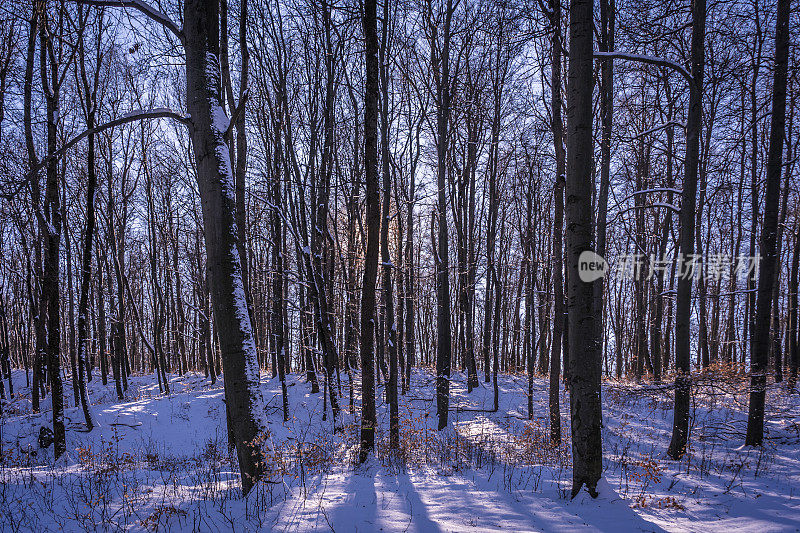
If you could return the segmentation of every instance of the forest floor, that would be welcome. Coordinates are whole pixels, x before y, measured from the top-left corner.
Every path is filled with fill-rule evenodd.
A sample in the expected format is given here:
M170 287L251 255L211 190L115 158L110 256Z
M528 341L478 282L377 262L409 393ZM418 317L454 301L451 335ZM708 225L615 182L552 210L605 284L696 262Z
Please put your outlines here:
M283 423L279 380L261 376L270 424L270 478L242 499L235 456L228 451L222 383L211 384L200 375L171 376L171 395L161 395L154 376L132 376L123 402L117 401L112 380L104 387L97 376L88 387L98 427L86 434L80 408L67 408L67 454L54 464L51 450L37 447L40 426L50 424L49 400L43 401L41 414L33 415L24 372L14 371L16 396L4 406L0 432L0 531L225 531L572 531L713 531L739 532L800 531L800 394L788 394L783 384L769 386L765 446L757 449L743 447L747 402L744 380L711 372L696 379L692 407L690 450L680 463L666 458L672 423L671 388L610 380L603 383L604 478L596 501L583 493L573 500L568 499L571 475L567 395L561 393L563 445L549 447L546 377L534 380L534 420L527 420L527 378L523 375L499 376L499 409L493 413L492 385L485 383L468 395L463 374L453 373L450 428L437 433L433 373L421 369L412 376L411 392L401 396L401 456L387 453L388 411L380 397L377 454L364 465L357 466L358 420L350 411L348 377L342 373L342 415L335 435L330 414L323 420L323 393L312 394L303 376L288 376L290 421ZM71 401L71 382L64 384Z

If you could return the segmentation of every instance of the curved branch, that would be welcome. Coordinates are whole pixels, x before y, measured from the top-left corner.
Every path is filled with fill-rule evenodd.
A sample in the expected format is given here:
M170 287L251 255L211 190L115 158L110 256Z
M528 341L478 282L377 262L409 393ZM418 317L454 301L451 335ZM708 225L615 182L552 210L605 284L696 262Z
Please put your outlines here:
M129 8L135 9L142 13L152 20L157 22L172 33L179 39L181 43L185 43L185 39L182 29L165 14L152 6L140 0L73 0L79 3L95 6L99 6Z
M665 67L681 74L690 85L693 84L693 78L690 72L683 66L669 59L658 57L632 53L615 51L611 52L603 52L595 51L593 55L600 60L615 59L622 59L664 67Z
M167 118L175 120L185 125L189 124L189 118L179 114L167 108L157 108L150 110L139 110L128 113L108 122L84 131L75 137L71 139L58 150L47 157L49 158L58 157L79 142L90 135L97 134L108 129L139 120L146 120L163 118Z
M1 196L8 199L13 198L31 179L36 174L52 160L61 156L66 152L88 136L100 133L108 129L139 120L146 120L163 118L167 118L175 120L185 125L189 125L189 118L179 114L166 108L157 108L152 110L139 110L128 113L118 118L84 131L67 142L59 149L47 155L25 174L24 178L18 182L16 189L10 193L3 193Z
M661 130L666 129L670 127L679 127L685 130L686 128L686 124L681 122L675 121L671 121L655 126L636 135L630 138L635 140Z

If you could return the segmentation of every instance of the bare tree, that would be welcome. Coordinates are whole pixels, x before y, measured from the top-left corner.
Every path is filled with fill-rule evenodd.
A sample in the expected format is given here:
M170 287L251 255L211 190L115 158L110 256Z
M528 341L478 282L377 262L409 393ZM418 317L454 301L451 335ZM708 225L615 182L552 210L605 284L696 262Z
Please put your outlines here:
M364 0L362 26L366 46L365 51L366 74L364 104L364 163L366 190L366 217L367 239L362 288L361 303L360 346L362 373L362 407L360 457L360 463L366 461L369 451L374 448L376 419L374 374L375 302L375 293L377 278L380 221L380 200L378 192L379 186L377 163L379 79L377 21L377 5L375 0Z
M772 298L777 265L776 248L780 187L785 131L787 78L789 45L789 20L791 0L779 0L776 21L775 44L775 68L773 76L772 110L767 167L766 193L764 201L764 219L759 250L761 258L759 270L758 290L753 349L751 361L751 378L746 445L759 447L763 442L763 433L767 371L770 342L770 329Z
M680 218L680 254L677 267L680 274L678 281L675 322L675 362L677 374L675 380L675 402L672 438L667 453L674 459L680 459L686 451L689 428L689 406L691 390L690 353L691 291L693 280L687 271L687 266L694 252L695 240L695 210L697 199L698 155L702 105L701 101L704 69L704 50L706 11L706 0L694 0L692 6L691 77L689 81L690 96L686 130L686 149Z
M568 299L567 309L570 358L569 386L572 424L573 476L572 497L576 496L584 485L594 498L597 494L596 488L602 472L602 453L601 430L602 420L600 390L602 348L597 324L599 308L595 304L595 289L593 283L581 280L579 270L579 259L582 253L593 250L594 226L591 207L593 182L591 174L593 151L592 126L592 92L594 79L592 70L593 0L578 0L570 3L570 49L567 91L567 135L566 220Z

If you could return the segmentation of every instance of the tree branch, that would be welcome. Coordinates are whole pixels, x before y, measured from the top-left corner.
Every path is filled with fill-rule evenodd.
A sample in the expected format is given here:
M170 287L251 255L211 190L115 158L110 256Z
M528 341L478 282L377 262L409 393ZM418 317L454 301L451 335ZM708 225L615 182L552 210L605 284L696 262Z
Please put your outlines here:
M665 58L617 51L609 52L603 52L595 51L593 55L600 60L617 59L623 59L648 64L665 67L677 72L683 76L685 80L691 84L693 83L693 78L691 74L686 68L675 62Z
M230 142L232 132L234 128L235 124L238 120L244 109L250 92L246 89L240 98L239 105L235 108L229 121L229 125L227 129L224 134L226 141Z
M142 13L152 20L160 24L176 36L183 45L185 39L182 29L165 14L141 0L74 0L75 2L93 6L103 6L112 7L131 8L135 9Z
M188 126L189 118L185 117L166 108L157 108L150 110L139 110L128 113L118 118L84 131L67 142L60 148L54 152L47 155L25 174L24 178L18 183L14 191L9 193L3 193L2 197L9 199L14 197L30 180L31 178L52 160L61 156L68 150L87 137L91 135L100 133L105 130L139 120L144 120L164 118L170 118Z
M686 126L685 123L680 122L676 121L671 121L655 126L630 138L635 140L648 135L655 132L672 127L679 127L685 130Z

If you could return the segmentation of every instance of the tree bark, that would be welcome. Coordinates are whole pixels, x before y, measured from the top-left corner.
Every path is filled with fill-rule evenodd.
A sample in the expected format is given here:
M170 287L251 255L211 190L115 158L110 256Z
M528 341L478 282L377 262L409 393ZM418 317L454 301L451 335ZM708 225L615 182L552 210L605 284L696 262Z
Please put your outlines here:
M768 359L770 344L770 330L772 295L777 265L776 246L781 173L785 132L787 79L789 44L789 26L790 0L778 0L775 40L775 65L773 83L771 124L766 177L766 192L764 202L764 217L759 249L760 259L755 328L752 333L754 338L751 362L751 378L747 433L745 444L749 446L761 446L763 442L763 432Z
M79 389L80 401L87 427L90 431L94 425L88 402L88 392L84 375L85 370L91 375L91 368L87 368L88 338L88 329L89 295L91 282L93 242L96 224L95 215L95 198L97 183L95 145L95 136L91 134L88 138L87 161L86 224L81 261L81 272L78 314L78 337L77 342L78 358ZM88 129L94 128L97 105L97 91L101 57L99 43L95 70L92 84L90 86L85 66L85 49L82 34L79 43L79 62L84 101L84 107ZM102 15L99 26L102 32ZM82 16L82 9L78 11Z
M613 127L614 103L614 80L613 59L602 61L600 79L601 153L599 190L597 197L597 254L605 258L607 243L607 223L608 201L610 185L611 139ZM598 47L601 52L611 52L615 49L614 39L615 35L616 5L615 0L600 0L601 29ZM601 339L604 335L603 327L604 322L605 277L597 280L595 285L597 293L595 303L599 309L598 313L601 318L599 325Z
M221 84L219 66L219 8L217 0L188 0L184 5L184 26L187 72L187 108L192 118L190 128L201 198L212 295L212 304L222 355L225 385L226 403L231 416L244 493L248 492L263 473L264 467L260 446L266 427L263 417L264 406L259 383L260 379L256 350L244 288L237 238L235 183L228 149L224 136L229 124L221 103Z
M594 498L597 494L596 487L602 473L602 451L601 432L602 420L600 388L602 349L597 322L600 318L596 304L594 283L581 281L579 274L579 258L582 252L593 251L592 174L593 141L592 136L592 99L593 79L592 60L593 0L575 0L570 5L570 54L569 61L567 125L566 225L568 268L568 320L570 359L569 383L572 424L573 478L572 497L576 496L584 484Z
M789 372L788 387L790 391L794 389L797 381L798 365L800 362L800 350L798 346L798 272L800 268L800 230L796 230L794 240L789 287L789 322L787 330L787 334L789 337L789 348L788 352L789 364Z
M562 81L561 59L563 54L561 27L561 0L552 0L550 20L551 42L551 123L556 161L556 172L554 188L554 217L552 239L553 280L554 308L550 364L549 387L550 435L551 444L558 445L561 441L559 390L561 375L561 352L565 321L563 265L564 213L565 162L566 156L563 143L562 99L561 95Z
M447 0L445 9L443 35L440 54L436 50L438 40L434 29L432 53L437 94L437 189L438 237L436 281L437 319L437 349L436 353L438 430L444 429L448 423L449 399L449 383L451 367L451 354L452 348L451 329L449 275L449 256L446 191L447 175L448 136L450 110L450 78L449 69L450 57L451 23L453 11L453 0Z
M376 0L364 0L363 31L366 44L365 54L366 70L364 110L364 160L366 191L366 212L367 242L362 286L360 327L361 331L360 348L362 371L362 409L360 454L359 459L361 463L365 462L369 452L375 445L375 428L376 424L374 347L375 327L375 295L377 276L380 222L380 200L378 192L379 186L377 162L378 150L378 133L377 129L378 113L379 81L377 22L377 7Z
M396 326L392 277L394 266L390 256L389 245L391 181L390 171L389 130L389 82L388 59L390 52L389 29L390 25L389 12L389 2L383 1L382 39L380 51L381 79L381 125L383 214L381 228L381 249L383 300L388 343L389 374L387 384L387 402L389 406L389 441L390 449L399 450L399 438L398 381L398 369L397 330Z
M60 366L61 352L60 281L60 249L62 226L62 214L60 201L58 167L56 159L49 159L46 166L46 182L44 216L45 223L43 280L42 285L42 298L46 302L47 318L47 368L51 391L54 443L54 456L57 460L66 450L66 440L64 420L63 387ZM59 111L59 74L51 39L51 30L47 18L47 5L42 1L39 6L41 20L39 26L41 80L46 103L47 131L47 154L55 153L57 145L57 123Z
M674 459L680 459L686 451L689 428L689 406L691 390L690 355L691 292L693 281L687 271L689 261L694 252L695 236L695 213L697 193L699 144L702 115L702 95L704 64L704 47L706 12L706 0L693 0L692 13L691 72L692 80L689 84L690 93L686 132L686 151L684 165L684 177L680 215L679 274L676 304L675 327L675 364L676 368L673 431L671 442L668 449L668 455Z

